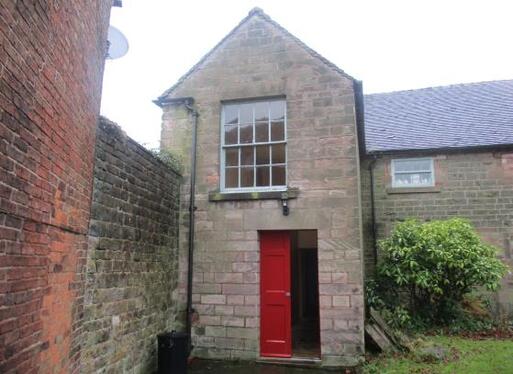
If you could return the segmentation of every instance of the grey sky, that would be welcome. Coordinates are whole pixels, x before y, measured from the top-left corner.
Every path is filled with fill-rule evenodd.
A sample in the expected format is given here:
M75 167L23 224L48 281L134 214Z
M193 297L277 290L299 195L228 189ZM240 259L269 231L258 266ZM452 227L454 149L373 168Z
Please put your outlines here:
M425 1L317 0L313 1L283 0L188 0L123 0L123 8L113 8L111 24L121 30L128 39L130 47L126 57L106 62L101 113L121 125L128 134L140 143L150 147L157 147L160 136L160 109L151 102L180 77L245 17L250 9L257 6L312 48L356 78L362 80L365 93L382 92L456 83L503 79L513 79L513 1L479 1L433 0Z

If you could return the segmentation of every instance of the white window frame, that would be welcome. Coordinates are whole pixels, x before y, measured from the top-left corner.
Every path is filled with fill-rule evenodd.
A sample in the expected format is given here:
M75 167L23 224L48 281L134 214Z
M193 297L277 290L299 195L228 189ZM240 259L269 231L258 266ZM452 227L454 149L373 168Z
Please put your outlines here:
M220 191L224 193L256 192L277 191L286 191L288 183L288 158L287 135L287 103L285 97L268 98L227 101L221 103L220 134ZM279 101L284 103L284 140L280 141L271 141L271 123L270 112L268 122L269 142L255 142L255 120L253 111L253 143L225 145L224 129L225 121L225 106L232 105L254 104L260 102L275 102ZM256 184L256 146L261 145L266 145L273 146L275 144L285 144L285 162L278 164L272 164L272 147L270 147L269 164L259 166L269 166L269 176L270 186L257 186L249 187L225 188L225 149L230 148L252 147L254 150L253 162L254 184ZM272 186L272 174L271 165L285 166L285 185ZM240 151L239 156L238 168L241 169ZM240 140L240 126L237 133ZM240 171L239 173L239 186L240 184Z
M435 182L434 161L432 157L426 157L422 158L406 158L392 159L391 162L392 188L412 188L433 187L435 186ZM421 184L410 184L406 185L402 184L396 184L396 174L409 174L426 173L431 172L431 183ZM412 172L395 172L395 164L399 162L406 162L423 161L427 160L431 161L429 162L430 167L429 170L424 170Z

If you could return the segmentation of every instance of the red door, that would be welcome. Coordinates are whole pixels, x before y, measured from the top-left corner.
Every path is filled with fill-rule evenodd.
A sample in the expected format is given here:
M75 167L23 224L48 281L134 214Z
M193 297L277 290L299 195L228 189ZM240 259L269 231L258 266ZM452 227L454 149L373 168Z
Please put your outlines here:
M265 231L260 233L261 271L261 315L260 348L261 356L270 357L291 357L292 350L291 341L291 309L290 286L290 236L288 231Z

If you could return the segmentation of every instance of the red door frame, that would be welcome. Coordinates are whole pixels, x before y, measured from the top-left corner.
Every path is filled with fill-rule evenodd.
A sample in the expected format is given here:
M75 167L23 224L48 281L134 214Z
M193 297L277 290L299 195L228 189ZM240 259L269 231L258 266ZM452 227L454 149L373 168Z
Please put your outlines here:
M290 289L291 285L290 266L290 231L260 231L260 310L261 314L260 321L260 354L264 357L292 357L291 325L291 302Z

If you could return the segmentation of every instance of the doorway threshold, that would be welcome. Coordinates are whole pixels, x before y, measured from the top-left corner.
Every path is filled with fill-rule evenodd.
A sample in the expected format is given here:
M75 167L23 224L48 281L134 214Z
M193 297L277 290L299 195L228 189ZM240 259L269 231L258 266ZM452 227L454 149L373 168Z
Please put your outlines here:
M268 364L289 366L304 367L321 367L321 358L305 357L298 357L294 356L289 358L267 357L261 357L255 361L260 364Z

